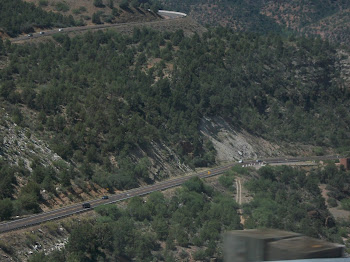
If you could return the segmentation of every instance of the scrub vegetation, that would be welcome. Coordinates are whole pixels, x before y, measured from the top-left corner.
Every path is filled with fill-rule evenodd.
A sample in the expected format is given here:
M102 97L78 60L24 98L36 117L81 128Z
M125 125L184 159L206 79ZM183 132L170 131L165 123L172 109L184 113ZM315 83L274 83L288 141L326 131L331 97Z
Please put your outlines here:
M324 169L316 169L308 174L303 170L285 166L275 167L268 166L262 168L258 171L233 169L222 176L234 178L242 176L249 180L245 185L253 197L252 201L243 205L244 224L240 223L240 218L238 214L239 205L235 201L231 190L226 190L220 193L208 184L196 178L190 180L170 195L156 191L145 198L133 197L124 208L113 205L103 206L96 209L97 217L72 226L68 243L63 250L46 256L42 253L38 253L31 258L31 262L44 260L57 262L64 261L114 261L122 258L138 261L174 261L178 260L187 261L188 257L201 261L209 261L211 257L215 257L218 261L223 261L222 244L223 233L230 230L234 230L254 228L276 228L300 233L313 237L339 243L343 243L349 232L349 221L336 221L328 210L322 197L318 186L322 179L320 172L324 174L331 174L332 164ZM350 172L337 171L340 176L348 176ZM219 181L226 186L226 181Z
M56 191L52 185L59 184L69 186L70 182L77 177L87 181L92 181L105 188L127 189L137 186L140 182L151 183L157 178L150 179L148 172L151 164L146 155L135 162L131 156L137 150L147 151L156 141L164 143L177 153L183 162L193 167L205 167L215 163L215 149L209 141L202 137L198 128L202 118L206 116L222 116L237 129L242 129L273 142L301 143L319 147L331 147L341 152L346 150L350 144L348 133L350 120L349 91L341 77L341 62L346 55L339 56L336 47L320 39L314 39L240 33L222 28L212 29L200 36L185 37L182 29L172 33L153 31L145 28L134 30L133 36L125 36L112 31L88 33L72 38L63 34L55 35L52 42L24 45L16 45L0 41L0 53L5 65L0 72L0 100L10 111L13 120L21 127L28 127L36 134L49 142L52 149L71 165L61 169L42 172L43 166L33 164L34 172L30 172L30 180L34 186ZM8 194L2 198L13 198L15 195ZM15 184L11 173L9 183Z

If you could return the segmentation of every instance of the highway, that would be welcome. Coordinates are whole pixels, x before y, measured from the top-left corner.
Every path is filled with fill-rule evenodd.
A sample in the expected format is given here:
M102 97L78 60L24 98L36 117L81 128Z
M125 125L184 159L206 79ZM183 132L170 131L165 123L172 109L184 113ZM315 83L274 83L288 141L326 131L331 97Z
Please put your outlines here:
M98 199L87 201L91 204L91 208L82 208L83 203L79 203L58 209L57 209L23 218L7 222L0 223L0 233L2 233L39 224L48 221L63 218L71 215L89 211L96 207L101 205L110 204L131 198L135 196L142 196L155 191L159 191L178 186L182 184L191 178L197 176L201 178L206 178L218 175L223 173L236 165L240 165L245 167L262 164L262 162L258 162L252 160L250 161L245 161L242 163L233 163L214 168L207 171L179 177L161 182L150 185L133 189L117 194L109 195L109 199ZM287 158L262 159L263 162L268 164L279 163L289 163L314 160L327 160L338 159L340 156L325 156L321 157L297 158Z
M161 20L157 20L148 22L130 22L126 23L106 24L94 25L74 27L68 27L59 29L59 28L55 29L42 31L28 35L23 35L9 40L13 43L24 41L29 41L33 39L51 36L55 34L61 34L73 32L80 32L84 31L101 29L118 27L126 25L142 26L146 26L147 24L158 23L162 21L165 21L169 19L175 19L182 18L188 16L184 13L164 10L159 10L157 14L165 19Z

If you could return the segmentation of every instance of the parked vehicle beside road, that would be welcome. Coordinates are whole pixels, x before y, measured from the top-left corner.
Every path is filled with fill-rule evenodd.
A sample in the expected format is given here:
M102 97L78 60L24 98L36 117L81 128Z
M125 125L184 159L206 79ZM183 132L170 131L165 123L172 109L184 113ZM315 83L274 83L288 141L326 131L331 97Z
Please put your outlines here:
M91 207L90 203L83 203L82 206L84 208L91 208Z

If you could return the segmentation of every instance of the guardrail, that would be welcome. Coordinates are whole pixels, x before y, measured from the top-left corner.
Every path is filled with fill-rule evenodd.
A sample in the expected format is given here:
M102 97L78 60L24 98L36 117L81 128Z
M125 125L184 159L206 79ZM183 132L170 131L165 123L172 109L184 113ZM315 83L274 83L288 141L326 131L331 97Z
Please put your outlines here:
M158 13L163 14L167 14L165 13L179 15L186 17L188 15L185 13L172 11L162 10L158 10Z

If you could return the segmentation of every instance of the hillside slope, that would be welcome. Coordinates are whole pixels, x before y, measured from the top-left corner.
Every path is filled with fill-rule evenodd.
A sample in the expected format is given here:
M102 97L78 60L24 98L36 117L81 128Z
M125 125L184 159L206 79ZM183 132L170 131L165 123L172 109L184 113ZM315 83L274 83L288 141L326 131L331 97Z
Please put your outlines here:
M350 25L348 16L350 5L348 1L330 1L326 0L318 1L303 1L299 0L287 1L275 1L267 0L251 1L247 0L243 1L232 1L224 0L216 1L210 0L206 1L198 0L177 1L169 0L163 0L162 2L166 8L184 11L203 24L228 26L240 31L269 32L283 32L287 30L309 34L318 35L323 38L342 43L349 44L349 31Z
M43 145L37 154L47 147L67 163L52 167L51 161L37 161L33 158L21 157L26 164L27 171L18 172L19 176L30 182L28 187L19 187L2 198L19 199L16 213L38 212L38 205L19 205L25 203L42 203L47 200L41 190L49 191L54 198L58 191L69 192L78 185L87 190L95 185L112 191L134 187L198 167L206 167L223 160L230 161L245 157L259 157L286 154L306 154L300 144L307 145L306 153L323 154L328 150L347 151L350 144L349 129L349 91L347 84L349 73L349 56L347 52L319 39L286 38L276 35L265 36L235 32L221 28L186 37L181 29L171 33L136 28L131 36L120 34L111 30L86 33L73 37L62 34L55 35L53 41L27 45L18 45L0 41L1 79L0 90L1 104L9 118L8 123L15 122L18 134L28 132L27 139L20 134L19 148L35 152L36 146L24 146L32 136ZM8 166L17 154L16 150L9 151L8 145L15 145L16 136L9 137L4 126L1 152L6 164L2 176L7 178L7 185L21 185L17 177L14 181ZM223 146L227 153L222 155ZM12 161L15 166L20 162Z
M160 20L163 19L157 13L158 7L151 1L136 2L120 1L77 1L69 0L65 1L43 0L3 0L1 4L0 15L0 37L15 37L24 33L26 34L50 28L59 28L75 26L83 26L95 24L110 24L134 22L144 22Z
M29 33L34 32L35 28L65 27L70 26L77 25L81 24L74 20L72 16L66 16L58 13L46 12L40 8L31 3L27 3L21 0L3 0L1 4L0 15L0 31L3 31L12 38L22 33Z
M119 23L141 21L145 22L161 19L154 12L146 10L152 6L154 1L150 0L140 1L134 2L130 1L112 0L114 1L106 0L97 1L89 0L91 1L67 0L63 1L49 0L44 0L40 1L34 0L23 0L26 2L32 3L41 7L44 11L57 13L68 16L72 16L76 21L80 21L86 25L89 25L99 23Z

